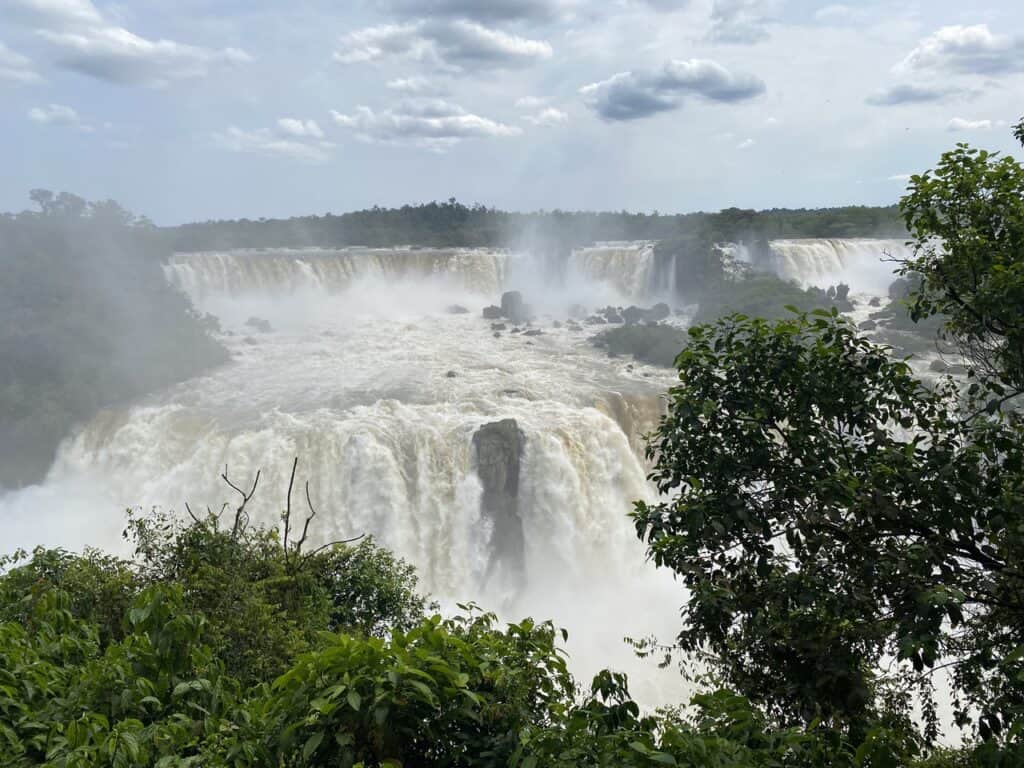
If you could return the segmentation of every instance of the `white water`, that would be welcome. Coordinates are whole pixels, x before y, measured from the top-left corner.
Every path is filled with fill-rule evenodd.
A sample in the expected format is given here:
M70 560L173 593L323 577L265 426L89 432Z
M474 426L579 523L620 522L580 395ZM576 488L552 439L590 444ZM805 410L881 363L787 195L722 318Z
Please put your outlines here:
M532 614L570 628L574 668L582 679L603 665L630 671L636 696L651 705L684 701L677 674L634 659L622 636L673 636L684 595L668 575L649 566L627 516L634 500L653 498L642 459L642 434L654 427L661 410L660 396L674 380L667 372L602 357L587 341L590 332L555 328L542 319L543 336L495 335L479 311L504 289L519 288L541 312L648 300L672 286L657 286L652 243L610 243L575 251L559 274L523 255L472 249L322 249L216 252L179 255L165 268L170 281L185 290L201 310L219 316L234 360L227 366L126 408L102 414L65 442L44 484L0 497L7 536L2 550L37 544L122 548L123 509L138 505L217 507L234 496L217 477L226 463L239 484L263 470L261 484L250 508L260 522L275 523L280 512L292 458L300 456L299 486L308 479L319 514L313 534L318 542L368 532L417 566L424 588L447 604L472 599L510 619ZM525 584L483 579L491 555L472 455L472 436L482 423L514 417L526 437L519 498L525 538ZM824 286L844 279L857 289L889 283L876 276L882 252L897 241L778 241L772 244L780 274ZM251 315L269 320L274 332L261 335L244 326ZM451 304L466 306L468 315L447 314Z
M797 281L805 286L827 287L841 283L849 285L854 293L884 295L888 286L894 281L895 259L909 258L910 252L903 239L792 239L771 241L770 246L774 262L771 266L780 277Z
M101 414L64 444L44 484L0 498L8 549L39 544L122 549L123 510L128 506L218 507L235 496L218 477L225 464L240 485L262 469L260 487L249 508L259 522L275 523L281 511L292 457L300 456L297 488L308 479L318 514L311 537L320 542L367 532L416 565L424 588L447 605L472 599L512 620L529 614L569 628L573 667L583 680L603 665L630 671L635 695L652 705L685 700L677 674L634 659L622 636L673 636L683 595L670 576L651 567L627 517L634 500L652 497L641 456L642 434L655 426L669 374L605 358L587 342L588 333L537 322L544 336L495 335L479 311L516 279L505 274L511 257L492 251L239 252L180 255L166 268L169 279L186 290L200 308L221 318L232 363L130 407ZM525 534L525 586L484 577L490 556L488 523L480 516L481 487L473 467L472 436L482 424L513 417L526 437L518 501ZM562 287L574 298L604 299L619 288L579 275ZM271 322L272 333L256 333L244 325L253 314ZM467 307L469 314L447 314L451 304Z

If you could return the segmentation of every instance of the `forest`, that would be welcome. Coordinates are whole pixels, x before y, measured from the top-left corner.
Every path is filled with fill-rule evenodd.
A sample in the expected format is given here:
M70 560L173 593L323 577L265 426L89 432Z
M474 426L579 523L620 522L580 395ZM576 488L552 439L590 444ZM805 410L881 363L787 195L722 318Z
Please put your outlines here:
M221 475L235 502L220 509L130 510L124 533L133 557L49 549L15 552L0 561L0 763L12 766L315 766L706 767L1011 768L1024 764L1024 437L1024 167L1014 159L958 144L931 171L913 177L897 210L847 209L817 214L724 212L696 219L730 237L741 231L761 237L866 225L909 234L913 255L900 265L909 287L901 300L911 321L934 323L965 360L967 376L923 383L901 357L867 339L833 307L703 315L688 331L673 362L679 374L647 450L660 500L625 509L650 560L671 572L687 590L676 637L634 640L637 653L689 675L698 692L675 707L646 712L632 697L626 676L609 669L584 682L570 675L559 626L534 617L507 624L474 604L444 615L419 588L415 568L366 537L313 546L319 518L308 487L267 488L254 476ZM5 239L29 234L16 265L58 257L59 282L22 279L0 306L14 306L19 336L5 329L3 358L25 354L36 328L81 343L98 324L131 322L156 345L140 344L111 371L41 369L40 377L65 385L105 376L76 409L192 374L222 354L208 336L209 324L155 279L168 234L118 212L114 239L105 221L113 209L40 193L41 212L0 220ZM382 210L350 215L368 228L351 238L410 237L394 221L464 221L459 237L499 237L504 215L451 202L402 214ZM60 299L59 286L92 279L74 259L102 242L132 299L124 309ZM275 222L181 227L174 247L272 244L275 234L295 245L296 230ZM648 237L678 235L684 218L568 214L570 235ZM13 378L4 383L5 412L36 422L35 401L71 395L27 390ZM254 525L246 508L258 493L282 498L279 525ZM328 236L332 218L301 236ZM172 331L159 318L191 316Z

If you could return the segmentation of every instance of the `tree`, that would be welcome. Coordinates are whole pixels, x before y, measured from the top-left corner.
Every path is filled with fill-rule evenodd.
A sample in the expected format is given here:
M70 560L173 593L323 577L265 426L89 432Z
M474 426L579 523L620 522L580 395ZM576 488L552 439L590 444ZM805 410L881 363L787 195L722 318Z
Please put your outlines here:
M901 210L913 239L914 255L902 264L902 273L918 275L921 283L912 303L912 317L916 320L938 314L947 316L945 335L957 342L980 376L1014 392L1024 391L1024 168L1012 158L962 145L943 155L936 170L912 177L907 195L901 200Z
M974 720L982 737L1020 731L1024 688L1024 431L1017 419L993 414L965 420L953 385L925 388L906 365L867 341L835 313L818 312L772 323L736 315L690 331L690 342L677 359L681 382L669 392L669 408L649 447L653 479L666 501L636 504L635 525L653 560L677 573L690 591L678 644L688 652L706 651L724 682L763 705L782 725L823 719L857 742L882 725L908 727L909 695L916 688L930 716L926 736L937 735L931 698L935 671L948 664L953 672L960 722ZM881 661L888 655L898 662L890 674L882 674Z

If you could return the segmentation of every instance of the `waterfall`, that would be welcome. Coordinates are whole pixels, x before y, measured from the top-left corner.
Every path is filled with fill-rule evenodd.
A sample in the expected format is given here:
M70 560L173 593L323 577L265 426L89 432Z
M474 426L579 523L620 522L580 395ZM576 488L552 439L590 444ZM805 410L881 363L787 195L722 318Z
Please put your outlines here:
M593 246L574 250L570 257L570 272L577 277L610 285L625 298L634 301L643 301L652 294L655 282L655 252L654 243L646 241L636 242L611 242L599 243Z
M292 293L311 290L335 294L363 278L396 279L447 279L462 287L481 293L499 292L504 282L507 256L504 252L485 249L354 248L328 249L310 248L220 251L176 254L164 268L169 280L197 302L212 292L234 296L256 293Z
M856 238L852 239L783 239L771 241L769 245L773 263L769 265L780 277L797 281L805 286L828 287L842 282L850 285L855 292L883 293L894 278L895 265L890 260L909 258L910 252L904 240Z

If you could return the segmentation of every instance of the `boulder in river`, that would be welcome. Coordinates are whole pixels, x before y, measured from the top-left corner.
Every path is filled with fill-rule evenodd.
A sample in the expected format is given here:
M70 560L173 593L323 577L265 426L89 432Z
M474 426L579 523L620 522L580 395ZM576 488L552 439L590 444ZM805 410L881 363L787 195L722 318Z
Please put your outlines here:
M515 419L503 420L482 425L474 434L472 440L475 458L475 468L483 490L480 512L492 522L491 561L488 567L488 577L497 567L506 570L509 576L521 577L524 564L524 538L522 521L518 508L518 495L521 461L525 439Z
M465 314L469 313L469 309L460 305L455 304L447 306L447 313L455 315Z
M522 323L528 321L530 313L529 309L525 303L522 294L518 291L509 291L504 293L501 298L501 311L504 317L508 318L514 323Z
M503 315L502 308L497 306L492 305L485 307L482 311L483 318L495 320L500 319Z
M262 333L269 333L273 330L269 321L265 319L253 316L246 320L245 326Z

